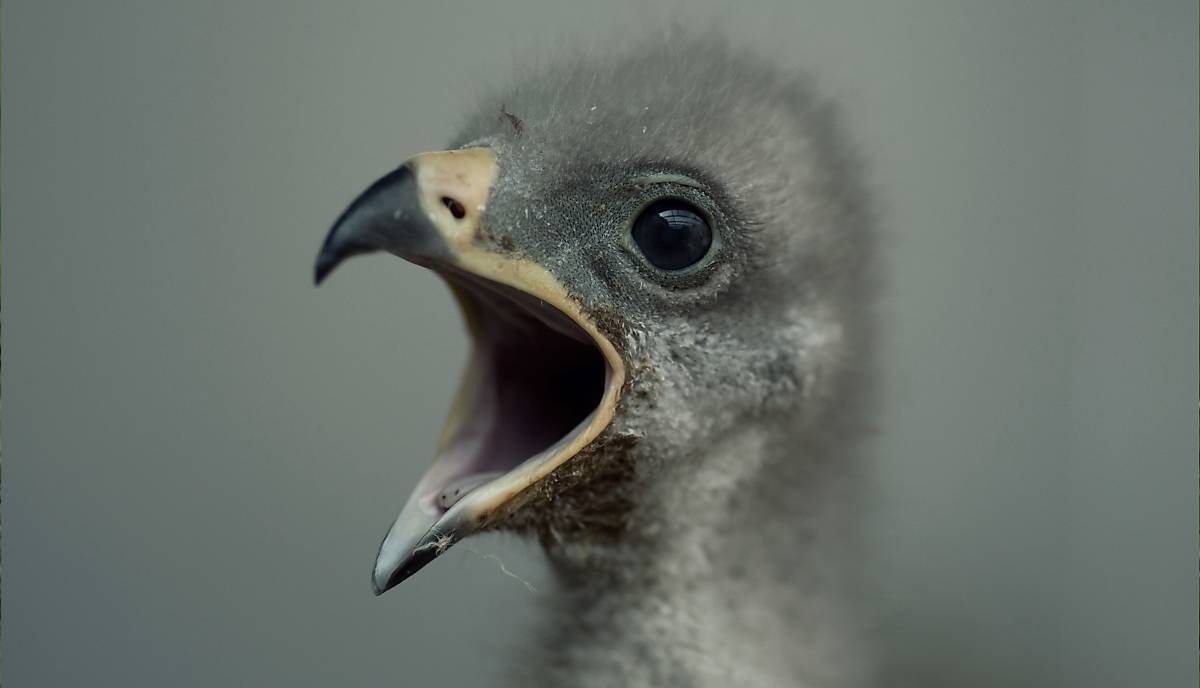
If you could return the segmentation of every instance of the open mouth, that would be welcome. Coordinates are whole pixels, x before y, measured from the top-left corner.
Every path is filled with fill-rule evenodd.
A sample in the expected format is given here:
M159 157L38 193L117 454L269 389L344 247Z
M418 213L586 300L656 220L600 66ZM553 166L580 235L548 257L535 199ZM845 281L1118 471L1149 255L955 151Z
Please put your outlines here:
M498 252L487 242L478 241L481 221L497 168L495 152L486 148L468 148L418 155L377 181L350 204L327 234L314 265L314 279L319 285L344 259L383 250L437 271L449 284L461 306L474 342L470 360L442 434L436 459L419 482L381 544L372 575L374 590L380 594L418 571L460 539L500 521L525 503L521 496L593 441L611 423L625 375L620 355L564 283L539 264L511 251Z
M514 288L459 271L445 271L443 275L457 296L474 343L466 373L442 435L436 465L437 477L414 495L422 509L432 515L441 516L471 493L519 469L532 474L552 463L587 429L596 417L612 372L594 339L575 321L549 303Z
M525 503L519 497L592 442L613 418L625 371L616 350L550 275L532 264L521 264L522 278L513 277L513 263L485 257L437 267L458 299L474 343L469 362L442 434L436 459L419 482L380 548L372 580L379 594L413 574L460 539L488 527Z

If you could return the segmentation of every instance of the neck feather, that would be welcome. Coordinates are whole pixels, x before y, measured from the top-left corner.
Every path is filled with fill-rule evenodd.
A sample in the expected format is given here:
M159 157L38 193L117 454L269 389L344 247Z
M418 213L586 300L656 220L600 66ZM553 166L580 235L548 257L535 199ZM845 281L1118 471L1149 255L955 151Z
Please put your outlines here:
M562 545L549 553L558 581L553 615L530 666L536 668L536 684L583 686L634 685L852 686L862 684L865 673L857 616L849 602L853 597L854 515L857 511L857 467L853 456L832 455L824 439L755 425L720 441L686 461L666 461L638 481L644 485L627 536L615 543Z

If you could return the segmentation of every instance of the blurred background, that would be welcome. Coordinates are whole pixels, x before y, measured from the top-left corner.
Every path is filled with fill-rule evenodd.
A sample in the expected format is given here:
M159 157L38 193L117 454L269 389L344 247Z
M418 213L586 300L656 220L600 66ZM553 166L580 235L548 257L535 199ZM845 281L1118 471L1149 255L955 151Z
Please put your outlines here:
M838 102L869 165L886 235L884 407L876 449L877 497L868 524L891 686L1197 686L1197 153L1197 6L1195 2L752 2L730 10L717 3L565 2L65 2L9 0L3 6L3 671L7 686L418 685L495 685L543 602L485 554L537 586L547 578L538 549L511 536L469 540L388 596L373 598L367 578L377 545L431 455L467 349L451 297L433 275L386 257L363 259L318 291L311 287L311 261L329 223L361 188L411 154L443 146L486 85L508 80L515 64L569 47L576 36L654 21L727 25L732 36L788 66L807 68Z

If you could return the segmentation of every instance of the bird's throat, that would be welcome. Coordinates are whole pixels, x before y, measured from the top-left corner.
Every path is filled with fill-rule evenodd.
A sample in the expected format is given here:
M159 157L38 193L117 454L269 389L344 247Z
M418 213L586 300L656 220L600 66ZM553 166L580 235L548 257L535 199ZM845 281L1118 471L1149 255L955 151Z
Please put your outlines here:
M600 685L792 685L798 674L827 671L848 681L857 671L828 663L855 640L855 617L849 604L848 550L854 470L826 455L821 446L754 426L722 440L689 461L664 466L632 518L632 531L618 542L568 544L548 550L560 583L551 637L570 640L545 650L551 655L543 666L563 668L555 677L562 685L578 685L580 675Z

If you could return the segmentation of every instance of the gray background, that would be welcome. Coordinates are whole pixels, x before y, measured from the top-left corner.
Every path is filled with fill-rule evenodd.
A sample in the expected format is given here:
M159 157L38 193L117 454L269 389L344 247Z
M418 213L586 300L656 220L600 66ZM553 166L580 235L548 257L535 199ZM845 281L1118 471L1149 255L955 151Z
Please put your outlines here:
M871 168L889 238L885 412L879 420L878 498L870 521L882 628L894 667L921 685L1022 686L1195 686L1197 681L1197 8L1195 2L762 2L714 12L711 6L597 2L566 8L554 0L493 3L61 2L8 0L3 7L4 678L9 686L492 685L541 602L481 554L495 554L536 586L546 575L535 548L509 537L471 540L384 598L372 598L367 578L375 548L431 454L466 348L449 295L432 275L386 258L363 259L318 292L310 286L310 263L326 226L357 191L405 157L443 144L484 83L505 78L522 56L546 55L581 34L662 17L703 24L713 17L763 52L810 69L841 103Z

